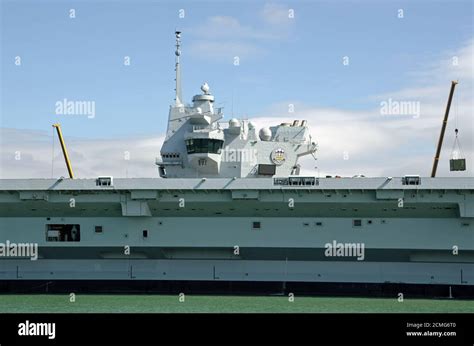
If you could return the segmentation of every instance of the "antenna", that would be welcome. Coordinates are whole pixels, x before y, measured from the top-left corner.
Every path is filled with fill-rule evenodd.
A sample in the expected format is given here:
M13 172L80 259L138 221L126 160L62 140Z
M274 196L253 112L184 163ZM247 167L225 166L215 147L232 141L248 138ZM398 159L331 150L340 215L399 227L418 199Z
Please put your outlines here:
M182 100L181 83L180 62L180 58L181 52L180 48L181 40L181 31L175 31L176 41L176 49L175 54L176 56L175 65L176 79L175 77L176 85L175 89L176 93L175 100L175 105L178 106L182 106Z

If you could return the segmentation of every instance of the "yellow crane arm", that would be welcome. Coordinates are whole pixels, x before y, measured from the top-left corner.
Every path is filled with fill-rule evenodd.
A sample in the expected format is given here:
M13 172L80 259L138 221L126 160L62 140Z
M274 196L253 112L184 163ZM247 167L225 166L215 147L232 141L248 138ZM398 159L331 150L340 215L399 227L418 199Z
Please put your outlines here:
M62 134L61 128L59 123L51 125L55 128L56 128L59 139L63 153L66 164L68 171L70 179L74 179L74 175L68 153Z

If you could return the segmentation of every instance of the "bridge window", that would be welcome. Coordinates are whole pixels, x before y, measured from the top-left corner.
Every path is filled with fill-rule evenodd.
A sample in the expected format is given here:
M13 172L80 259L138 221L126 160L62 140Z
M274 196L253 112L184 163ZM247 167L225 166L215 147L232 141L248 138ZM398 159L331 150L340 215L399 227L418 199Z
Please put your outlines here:
M223 146L224 140L201 138L190 139L186 140L187 153L190 154L201 153L205 153L220 154Z

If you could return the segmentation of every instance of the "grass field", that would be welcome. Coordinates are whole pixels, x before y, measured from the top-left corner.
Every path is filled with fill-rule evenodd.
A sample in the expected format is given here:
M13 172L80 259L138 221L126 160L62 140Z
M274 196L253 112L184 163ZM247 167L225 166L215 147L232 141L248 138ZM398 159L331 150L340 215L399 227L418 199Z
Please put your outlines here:
M341 312L356 313L457 313L461 312L474 313L474 300L406 299L400 303L396 298L390 299L385 298L297 297L291 303L287 296L214 296L188 295L184 297L184 302L180 302L178 295L75 295L75 302L70 302L70 295L48 295L0 295L0 313L337 313Z

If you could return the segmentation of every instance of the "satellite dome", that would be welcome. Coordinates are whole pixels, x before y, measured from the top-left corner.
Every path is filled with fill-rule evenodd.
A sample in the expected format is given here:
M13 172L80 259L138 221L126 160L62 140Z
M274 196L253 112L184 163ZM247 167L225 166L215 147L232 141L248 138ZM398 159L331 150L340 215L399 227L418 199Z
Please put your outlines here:
M234 118L233 118L229 120L229 127L239 127L240 125L240 123L238 119Z
M206 82L201 86L201 90L206 94L210 93L209 92L209 88L210 90L208 83Z
M272 137L272 133L270 129L271 128L265 127L259 131L259 138L263 141L270 141Z
M255 124L253 122L249 122L248 124L248 128L251 130L253 130L255 128Z

